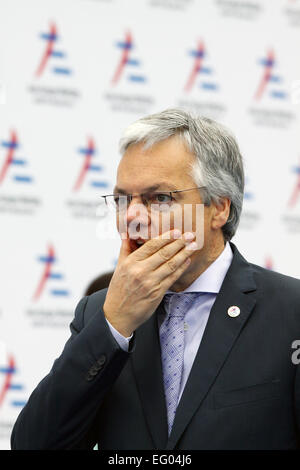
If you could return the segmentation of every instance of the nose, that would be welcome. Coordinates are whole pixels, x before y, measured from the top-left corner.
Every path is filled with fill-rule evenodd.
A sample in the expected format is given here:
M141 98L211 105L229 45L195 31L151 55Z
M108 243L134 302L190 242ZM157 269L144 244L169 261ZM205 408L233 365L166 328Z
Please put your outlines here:
M134 221L141 223L145 225L148 225L149 221L149 216L147 208L145 206L141 200L139 196L133 196L127 208L126 215L126 220L128 224Z
M140 198L136 197L132 197L132 200L131 200L124 216L124 224L126 227L126 231L130 238L134 239L141 238L146 239L149 237L149 233L150 219L147 208L145 206L142 202Z
M126 233L130 236L128 237L134 239L141 238L148 239L148 230L150 223L150 218L147 209L138 196L133 196L126 210L117 212L117 225L119 233Z

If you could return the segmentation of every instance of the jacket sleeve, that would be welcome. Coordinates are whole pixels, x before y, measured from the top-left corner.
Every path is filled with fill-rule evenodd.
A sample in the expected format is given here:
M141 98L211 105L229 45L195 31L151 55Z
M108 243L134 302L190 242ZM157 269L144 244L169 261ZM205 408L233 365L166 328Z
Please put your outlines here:
M123 351L119 346L110 331L100 306L92 316L88 315L89 304L95 304L95 300L89 302L90 297L84 297L77 306L74 319L70 325L71 335L58 359L56 359L49 374L41 381L31 395L27 403L21 412L13 428L11 439L11 449L92 449L96 442L96 437L93 431L93 424L100 406L107 392L116 380L128 359L130 352ZM85 325L85 316L90 318Z

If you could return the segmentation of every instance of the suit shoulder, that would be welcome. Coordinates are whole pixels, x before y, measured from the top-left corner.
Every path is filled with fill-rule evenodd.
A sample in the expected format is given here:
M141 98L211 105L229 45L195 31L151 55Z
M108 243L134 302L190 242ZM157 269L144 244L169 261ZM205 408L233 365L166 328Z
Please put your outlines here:
M257 282L258 286L263 288L272 290L275 294L277 292L283 294L289 294L296 297L300 301L300 279L295 278L275 271L269 270L260 266L255 264L249 263L253 270L254 276Z
M95 292L87 297L87 301L84 316L84 324L86 325L96 313L100 310L102 310L108 288L103 289Z
M71 324L72 328L76 331L80 331L93 317L97 312L101 311L106 297L107 287L94 293L88 296L83 297L79 302L76 308L75 312L75 316Z
M103 289L81 298L76 307L74 317L71 323L70 328L73 333L79 333L89 322L97 312L101 311L105 300L107 289Z

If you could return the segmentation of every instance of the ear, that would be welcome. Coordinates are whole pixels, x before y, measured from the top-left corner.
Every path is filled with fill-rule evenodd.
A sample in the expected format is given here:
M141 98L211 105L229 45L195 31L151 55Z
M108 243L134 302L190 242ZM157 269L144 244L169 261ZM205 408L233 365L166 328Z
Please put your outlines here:
M211 221L211 227L213 230L217 230L224 226L227 221L229 217L231 201L227 198L222 198L220 202L218 204L214 204L214 208Z

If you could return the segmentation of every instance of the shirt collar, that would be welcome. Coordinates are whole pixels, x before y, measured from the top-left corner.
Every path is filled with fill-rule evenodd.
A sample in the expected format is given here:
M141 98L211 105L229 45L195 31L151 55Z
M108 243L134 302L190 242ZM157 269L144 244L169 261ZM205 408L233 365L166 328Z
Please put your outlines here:
M233 253L231 248L229 242L227 242L222 252L218 257L199 277L195 279L195 281L183 291L180 293L197 292L213 293L217 294L220 290L222 284L233 258ZM169 290L165 293L175 293Z

